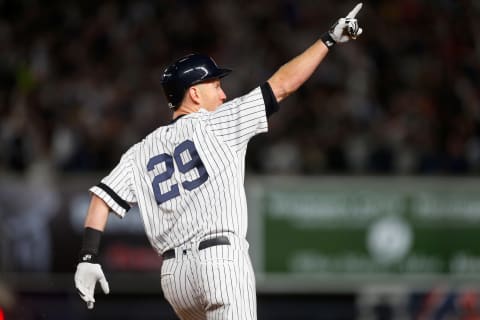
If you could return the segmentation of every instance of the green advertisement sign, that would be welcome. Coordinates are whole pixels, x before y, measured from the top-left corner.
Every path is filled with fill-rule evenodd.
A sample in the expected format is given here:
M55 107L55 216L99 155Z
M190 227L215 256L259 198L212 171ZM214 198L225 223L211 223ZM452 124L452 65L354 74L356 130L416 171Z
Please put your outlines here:
M381 274L402 275L480 275L480 199L477 182L439 179L427 180L414 179L400 180L379 178L375 179L341 179L333 181L296 179L292 181L262 181L253 188L257 191L255 211L258 216L254 218L257 245L261 246L256 256L258 270L267 275L346 275L373 276Z

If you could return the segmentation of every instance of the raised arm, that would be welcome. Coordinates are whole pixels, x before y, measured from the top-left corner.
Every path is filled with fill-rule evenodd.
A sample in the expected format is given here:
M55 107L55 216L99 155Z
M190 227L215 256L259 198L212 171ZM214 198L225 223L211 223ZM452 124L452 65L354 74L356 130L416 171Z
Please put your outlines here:
M317 41L303 52L279 68L268 80L274 94L278 102L280 102L298 89L313 73L326 56L330 48L337 43L342 43L354 39L362 33L362 29L358 25L356 17L362 6L362 3L358 3L351 12L350 11L346 17L338 19L334 25Z
M302 53L291 60L277 70L268 81L278 102L280 102L294 92L310 77L327 54L329 49L327 47L321 40L319 40Z

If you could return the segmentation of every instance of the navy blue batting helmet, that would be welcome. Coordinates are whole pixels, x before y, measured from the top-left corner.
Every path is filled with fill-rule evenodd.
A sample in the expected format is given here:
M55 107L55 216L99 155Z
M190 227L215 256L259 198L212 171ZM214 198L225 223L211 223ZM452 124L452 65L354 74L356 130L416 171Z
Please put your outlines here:
M182 101L186 91L190 87L201 82L217 78L222 78L229 74L232 70L224 68L219 68L213 59L207 55L199 54L190 54L179 59L165 69L162 78L162 83L165 94L167 98L169 107L173 109L177 108Z

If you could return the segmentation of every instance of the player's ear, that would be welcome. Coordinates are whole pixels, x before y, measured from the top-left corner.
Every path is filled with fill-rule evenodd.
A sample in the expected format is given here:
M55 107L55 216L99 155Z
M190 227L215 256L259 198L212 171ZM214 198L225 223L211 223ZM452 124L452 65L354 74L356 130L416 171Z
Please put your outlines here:
M188 88L187 93L188 97L196 104L200 104L201 103L200 92L199 88L196 86L192 86Z

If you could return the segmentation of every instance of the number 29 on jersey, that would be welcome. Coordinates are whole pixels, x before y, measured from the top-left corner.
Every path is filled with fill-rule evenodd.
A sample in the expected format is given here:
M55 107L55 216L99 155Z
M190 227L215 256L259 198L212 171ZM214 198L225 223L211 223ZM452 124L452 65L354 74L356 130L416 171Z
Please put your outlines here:
M190 140L186 140L175 147L173 155L164 153L151 157L147 164L147 169L149 172L153 170L158 166L164 164L164 170L158 174L154 176L152 183L153 190L157 203L161 204L173 198L180 196L180 191L178 183L180 183L185 190L191 191L197 188L208 180L209 176L201 159L197 151L195 144ZM198 171L198 178L191 180L185 179L179 182L175 181L174 177L174 173L176 169L183 175L195 169ZM162 192L159 184L170 181L169 190Z

